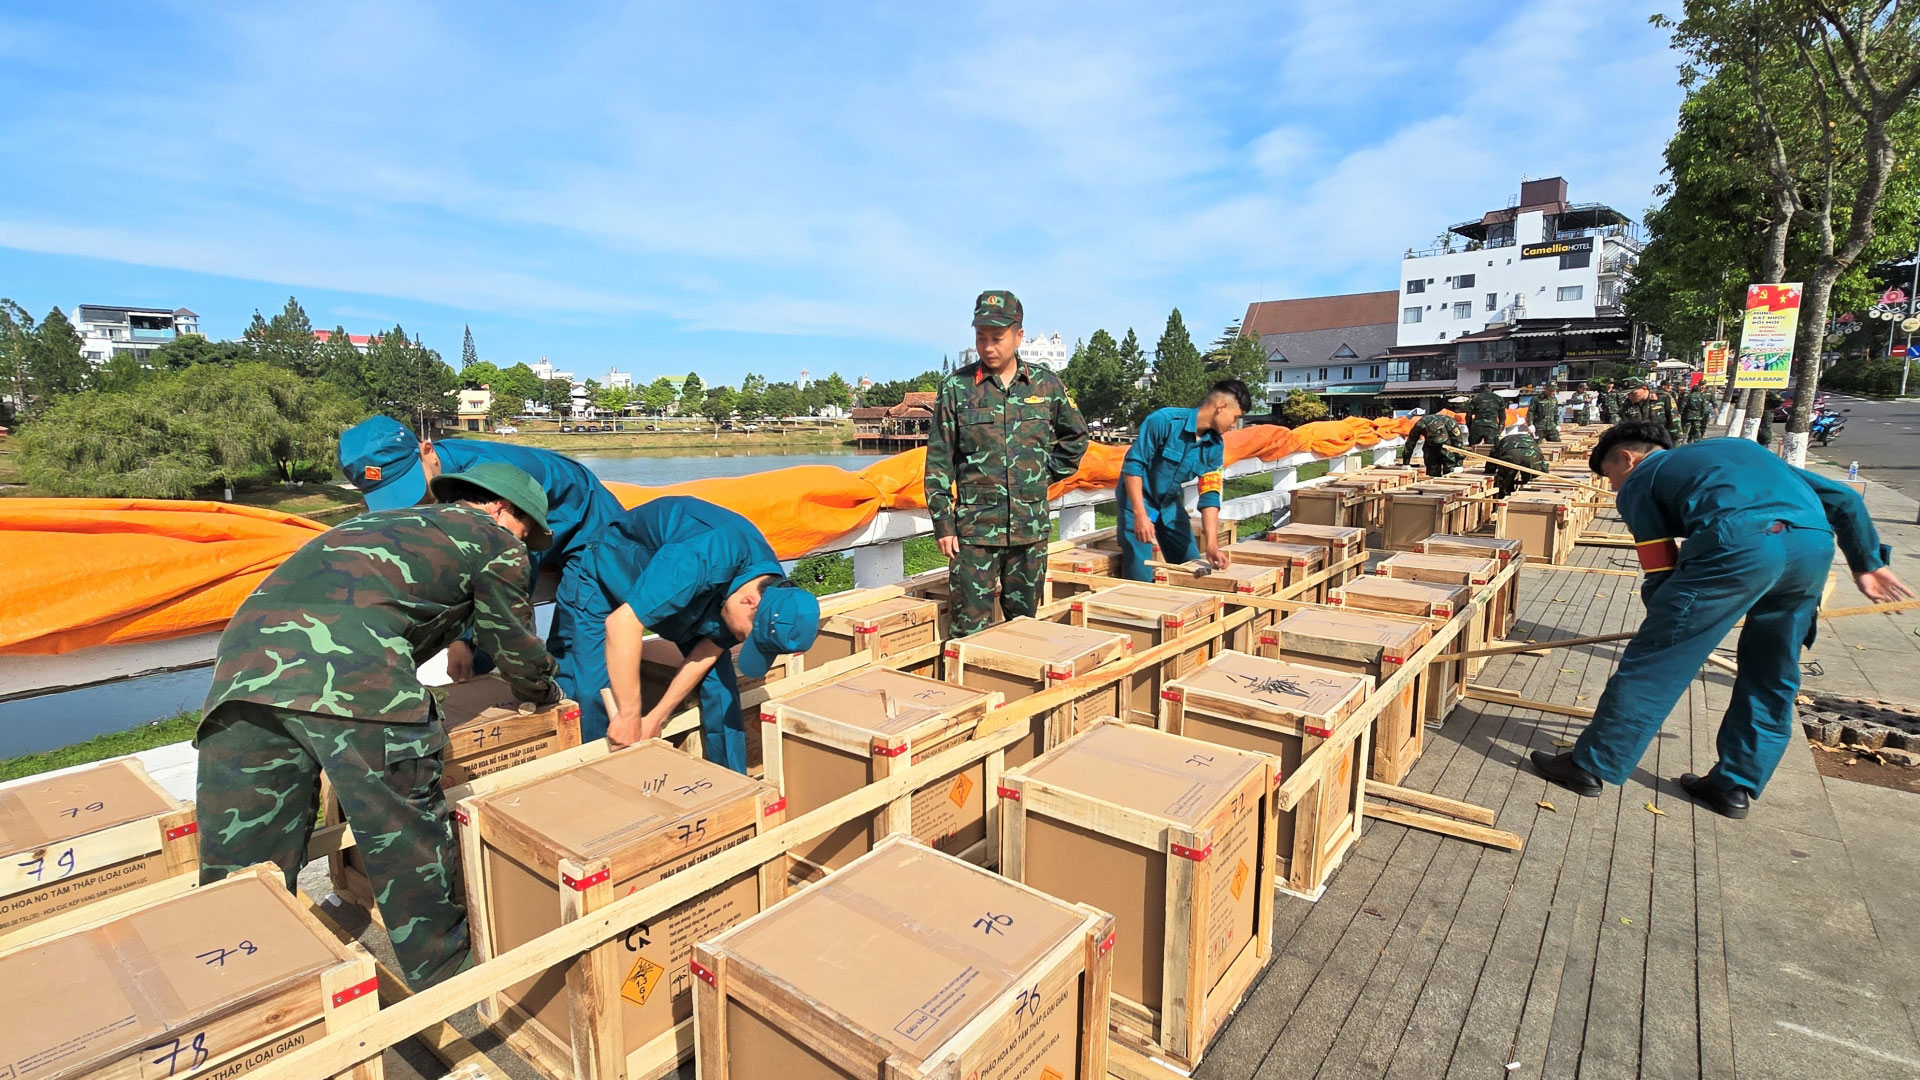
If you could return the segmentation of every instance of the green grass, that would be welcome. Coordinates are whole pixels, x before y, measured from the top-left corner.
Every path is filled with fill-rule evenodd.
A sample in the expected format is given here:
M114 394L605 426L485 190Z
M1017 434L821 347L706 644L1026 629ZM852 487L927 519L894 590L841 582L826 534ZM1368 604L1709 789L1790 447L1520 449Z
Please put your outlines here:
M341 488L336 483L309 483L288 490L277 483L255 489L236 491L234 502L240 504L318 519L338 519L365 511L364 501L357 491Z
M0 760L0 782L125 755L191 739L194 735L200 713L195 709L127 731L104 734L71 746Z
M19 470L17 453L11 444L13 439L0 440L0 484L19 484L24 483Z

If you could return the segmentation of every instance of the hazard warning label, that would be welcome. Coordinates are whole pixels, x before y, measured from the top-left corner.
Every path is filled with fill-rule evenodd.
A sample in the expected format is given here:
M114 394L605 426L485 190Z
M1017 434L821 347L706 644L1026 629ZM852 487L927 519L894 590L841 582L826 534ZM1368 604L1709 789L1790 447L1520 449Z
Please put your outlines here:
M659 983L664 968L643 956L637 956L634 965L623 980L621 990L622 997L637 1006L644 1006Z
M975 783L967 773L956 776L948 792L948 798L955 806L964 808Z
M1231 894L1236 901L1240 899L1252 868L1246 860L1242 859L1238 863L1233 873L1229 887Z

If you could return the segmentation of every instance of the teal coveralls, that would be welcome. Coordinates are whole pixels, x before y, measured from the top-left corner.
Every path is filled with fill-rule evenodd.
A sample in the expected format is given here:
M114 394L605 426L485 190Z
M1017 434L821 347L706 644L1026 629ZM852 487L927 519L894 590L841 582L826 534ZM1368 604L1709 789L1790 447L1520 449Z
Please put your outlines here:
M728 649L738 644L721 619L724 602L741 586L761 575L785 576L777 555L760 531L742 515L696 498L675 495L652 500L619 516L582 555L582 572L563 579L557 603L575 612L574 636L564 645L572 657L557 655L564 669L571 659L583 690L597 700L599 688L611 685L607 676L605 618L622 604L629 605L645 629L676 645L685 657L704 639ZM732 657L723 653L698 687L705 758L743 774L748 769L745 736ZM603 715L591 726L583 709L582 738L589 741L606 735L609 720Z
M1618 507L1632 534L1643 570L1642 598L1648 611L1572 752L1573 763L1611 784L1624 783L1690 682L1736 621L1746 618L1738 642L1738 672L1718 736L1719 760L1707 779L1720 787L1760 794L1793 736L1794 701L1800 682L1800 650L1814 641L1816 613L1837 540L1855 574L1886 567L1890 549L1882 545L1860 495L1837 482L1788 464L1755 442L1734 438L1714 438L1651 454L1632 471L1616 496Z
M1164 408L1151 413L1142 423L1138 435L1126 455L1116 491L1118 507L1117 537L1121 546L1121 576L1139 581L1153 581L1152 548L1135 537L1132 504L1126 493L1125 476L1142 478L1143 500L1165 562L1182 563L1196 559L1199 554L1184 501L1183 484L1199 478L1198 508L1220 508L1224 444L1217 432L1198 430L1198 409Z

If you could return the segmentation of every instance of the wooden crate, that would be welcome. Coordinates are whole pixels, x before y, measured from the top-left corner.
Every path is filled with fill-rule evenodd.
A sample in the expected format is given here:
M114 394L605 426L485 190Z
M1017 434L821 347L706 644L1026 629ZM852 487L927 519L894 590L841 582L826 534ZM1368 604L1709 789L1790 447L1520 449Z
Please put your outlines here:
M1220 618L1222 604L1216 595L1159 586L1135 585L1109 588L1072 600L1071 617L1072 624L1128 635L1136 653L1202 630ZM1147 665L1122 682L1126 704L1122 719L1153 726L1158 716L1157 700L1164 678L1177 678L1201 665L1216 652L1216 643L1209 640L1181 652L1168 663Z
M974 729L1003 699L999 693L978 690L876 667L762 705L768 779L777 784L792 816L803 814L970 738ZM908 816L912 835L937 849L991 866L998 843L988 813L998 814L989 797L1004 764L1003 752L915 792ZM850 822L792 851L789 871L795 880L812 880L848 864L902 824L885 812Z
M1114 915L1112 1030L1112 1039L1187 1069L1197 1065L1207 1045L1240 1003L1269 958L1275 864L1274 787L1277 759L1109 720L1100 723L1002 780L1002 874L1062 900L1084 903Z
M1462 496L1461 523L1458 528L1444 531L1465 532L1477 531L1492 519L1494 500L1490 497L1496 489L1491 477L1478 474L1458 473L1430 481L1432 485L1455 488Z
M1378 683L1391 678L1432 636L1432 627L1426 621L1370 612L1331 609L1294 612L1260 635L1260 656L1367 674ZM1420 755L1424 742L1425 675L1412 679L1375 718L1371 737L1372 754L1367 763L1370 778L1384 783L1399 784Z
M1515 562L1525 562L1525 554L1518 540L1487 536L1435 535L1416 546L1415 550L1427 554L1490 558L1498 560L1502 571ZM1492 606L1495 616L1489 623L1488 640L1495 641L1507 637L1517 620L1518 573L1508 576L1501 589L1499 598ZM1477 671L1480 665L1476 663L1471 666Z
M1245 596L1276 596L1287 572L1280 568L1249 564L1235 563L1223 569L1216 569L1204 574L1191 571L1154 568L1155 584ZM1249 622L1237 627L1228 634L1225 647L1245 650L1251 646L1251 634L1259 629L1273 624L1274 612L1262 610Z
M87 924L0 953L0 1074L12 1080L130 1080L134 1078L228 1078L244 1075L294 1050L367 1020L379 1007L375 962L358 944L344 944L284 888L278 867L262 866L107 919ZM338 1074L356 1080L381 1080L380 1056Z
M815 645L788 664L790 673L806 672L855 655L868 655L876 661L936 641L939 633L939 610L936 602L929 599L902 596L822 617Z
M622 896L676 874L783 822L784 807L774 787L677 750L662 740L653 741L461 802L469 920L477 959L490 959L571 921L587 918ZM622 936L489 997L481 1016L546 1080L601 1076L653 1080L673 1074L692 1051L692 997L687 965L693 945L764 910L784 896L784 875L772 863L757 872L745 872Z
M1275 813L1275 876L1281 888L1314 898L1360 834L1366 769L1355 766L1369 755L1368 731L1353 739L1328 743L1376 685L1371 676L1227 652L1193 675L1170 684L1163 702L1162 730L1204 742L1272 755L1278 759L1277 779L1294 776L1311 767L1319 776L1293 808Z
M1264 538L1270 541L1319 544L1327 551L1327 566L1332 567L1365 553L1367 549L1366 530L1349 527L1319 526L1296 521L1270 530ZM1327 583L1329 587L1340 585L1364 572L1364 566L1356 565L1329 578Z
M1492 558L1439 555L1404 551L1388 557L1376 565L1375 572L1378 576L1451 585L1465 585L1477 589L1490 585L1501 569L1498 560Z
M130 756L0 787L0 948L39 937L57 928L88 922L185 891L196 882L199 867L197 825L193 804L180 802L149 777L140 762Z
M1019 701L1067 680L1133 655L1133 640L1124 634L1022 617L945 645L946 681L975 690L1001 693L1006 704ZM1100 717L1119 716L1126 707L1124 680L1118 680L1031 719L1031 737L1007 750L1003 765L1009 769L1025 763L1071 737Z
M1412 486L1389 493L1382 535L1382 547L1393 550L1409 550L1419 541L1437 532L1453 532L1462 528L1467 508L1459 491L1449 486L1436 484Z
M1105 1080L1113 918L1101 911L1063 902L896 836L819 885L696 947L693 960L699 1054L701 1080L1015 1080Z
M1076 547L1049 555L1048 564L1049 574L1061 572L1109 577L1117 576L1119 566L1118 552L1088 547ZM1046 597L1048 602L1092 591L1092 586L1073 582L1055 582L1049 575Z
M1238 541L1239 519L1222 516L1218 519L1216 533L1216 544L1224 550ZM1190 530L1195 539L1196 548L1203 554L1205 547L1201 514L1197 511L1189 513Z
M1366 528L1371 492L1338 481L1295 489L1290 495L1291 519L1294 523L1332 527Z
M1498 513L1496 536L1518 540L1527 559L1557 565L1570 561L1582 523L1576 520L1566 497L1539 492L1517 492L1501 502Z
M1354 581L1329 595L1328 604L1351 610L1385 612L1445 622L1470 609L1473 593L1472 587L1370 575ZM1468 661L1451 660L1434 663L1426 681L1425 714L1428 724L1440 724L1463 698L1469 674ZM1466 632L1457 639L1459 650L1479 649L1486 644L1484 617L1472 619Z
M1235 545L1230 554L1235 565L1270 567L1284 572L1284 577L1279 583L1279 591L1290 598L1310 602L1319 602L1324 598L1326 586L1324 581L1301 592L1306 581L1325 569L1327 556L1325 547L1315 544L1266 540L1248 540Z
M507 681L497 674L487 674L461 683L429 688L437 700L449 741L443 755L442 789L455 789L477 778L497 773L580 745L580 707L570 699L542 708L517 702ZM329 874L334 893L362 907L375 910L374 893L358 844L327 855ZM335 825L346 820L331 785L322 778L323 825Z

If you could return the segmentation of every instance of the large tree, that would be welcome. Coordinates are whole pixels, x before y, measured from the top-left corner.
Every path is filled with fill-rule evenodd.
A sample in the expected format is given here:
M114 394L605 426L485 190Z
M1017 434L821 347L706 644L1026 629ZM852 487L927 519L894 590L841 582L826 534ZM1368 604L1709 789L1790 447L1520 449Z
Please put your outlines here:
M1189 407L1197 403L1207 385L1206 371L1200 355L1185 326L1180 312L1176 307L1170 314L1163 332L1155 346L1152 381L1148 395L1148 408Z
M83 388L90 373L90 366L82 354L80 337L59 307L54 307L40 323L27 352L27 388L31 411L42 411L59 397L79 391Z
M799 414L803 407L801 395L795 384L788 382L770 384L762 398L765 415L778 419Z
M676 398L676 389L669 377L661 376L647 386L640 396L643 410L651 415L664 416L672 407Z
M1109 424L1127 424L1130 419L1127 412L1133 389L1127 380L1119 345L1108 331L1099 328L1087 343L1078 347L1063 374L1063 380L1085 417Z
M267 320L256 309L251 323L243 336L243 341L252 351L255 359L281 367L301 375L315 375L314 360L319 346L307 314L295 298L290 296L280 313Z
M1133 327L1129 328L1119 346L1120 374L1126 396L1126 423L1138 425L1149 410L1150 384L1148 380L1148 362Z
M742 384L736 394L735 403L736 412L744 419L757 419L764 415L764 398L767 382L764 376L749 373L743 376Z
M457 377L436 351L425 347L417 338L410 338L402 326L397 325L376 340L367 354L365 367L374 407L390 416L408 423L422 436L430 433L439 415L451 407L450 395L459 387Z
M823 407L845 409L852 404L852 389L848 382L836 371L831 373L823 379L817 380L810 386L810 390L816 390L817 403Z
M541 382L528 365L522 362L501 370L492 385L496 400L512 400L514 414L525 411L527 402L537 400L541 393Z
M679 411L688 415L698 415L704 405L706 394L706 387L697 372L689 372L679 388Z
M479 360L470 325L464 325L463 330L462 357L461 366L462 372L476 364Z
M254 359L252 351L245 343L228 341L214 342L200 334L181 334L170 340L152 352L150 359L153 368L177 371L201 364L211 363L229 366Z
M1264 399L1268 356L1257 335L1242 333L1240 320L1235 320L1210 347L1203 360L1209 382L1231 377L1245 382L1256 399Z
M708 389L699 411L703 415L717 426L732 417L736 406L736 394L732 389L724 386L717 386Z
M352 398L371 407L375 399L374 389L370 379L369 358L356 348L344 327L336 326L327 339L316 351L311 361L314 372L320 379L337 387Z

